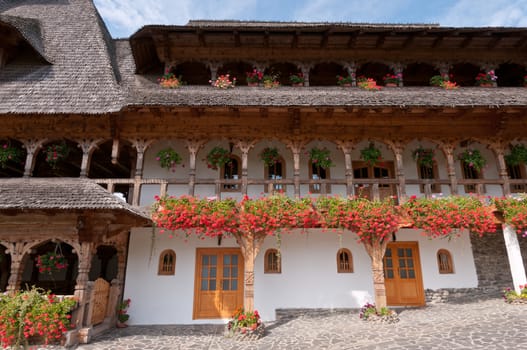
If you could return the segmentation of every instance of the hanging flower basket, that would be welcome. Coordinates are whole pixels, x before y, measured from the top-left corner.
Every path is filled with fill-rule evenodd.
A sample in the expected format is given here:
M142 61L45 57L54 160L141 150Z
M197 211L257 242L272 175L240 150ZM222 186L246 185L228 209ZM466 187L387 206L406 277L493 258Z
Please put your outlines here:
M333 166L332 159L331 161L330 155L330 151L326 148L322 148L322 149L315 147L310 150L309 154L309 158L312 163L313 164L318 165L320 168L327 169Z
M167 148L160 151L156 154L156 159L159 163L160 167L164 168L173 172L175 172L176 166L181 163L182 159L180 155L174 150L171 148Z
M511 152L510 154L505 156L505 160L507 164L507 165L514 166L521 164L526 164L527 162L527 147L522 144L518 144L511 147Z
M465 162L468 166L473 168L478 172L480 172L486 164L486 159L481 155L480 151L476 149L472 149L468 148L462 153L458 156L459 160L461 160Z
M38 267L40 273L47 273L51 274L53 273L67 268L68 264L66 259L62 253L60 249L60 245L57 245L58 249L54 251L45 253L45 254L37 256L36 263L36 267Z
M208 168L212 168L212 169L216 170L231 162L231 153L226 149L217 146L212 149L207 155L206 161Z
M421 146L418 147L418 148L414 150L412 154L413 158L419 166L423 166L430 169L433 168L434 163L434 159L435 153L433 149L429 148L425 149Z
M1 168L5 168L9 162L21 162L22 152L23 151L18 148L13 146L8 142L1 144L0 151L0 166Z
M69 154L70 150L68 146L65 142L58 144L52 144L47 147L45 152L46 158L46 162L54 169L56 168L57 164L66 159Z
M272 148L268 147L263 149L260 155L261 159L267 167L268 166L272 166L279 162L280 158L277 148L273 147Z
M360 151L361 156L360 157L371 166L373 166L377 164L380 159L381 161L382 155L381 151L377 148L375 146L373 142L371 142L368 147L365 148Z

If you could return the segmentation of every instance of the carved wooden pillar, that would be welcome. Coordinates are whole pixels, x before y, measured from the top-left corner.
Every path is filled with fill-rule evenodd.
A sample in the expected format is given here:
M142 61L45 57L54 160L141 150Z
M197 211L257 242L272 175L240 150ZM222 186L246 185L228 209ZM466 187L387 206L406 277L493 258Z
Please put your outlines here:
M395 157L396 173L396 177L398 181L398 195L399 203L402 204L406 201L406 187L404 171L403 153L404 149L404 144L399 141L393 141L388 143L391 148L393 152Z
M453 143L440 143L441 148L445 155L447 162L447 170L450 181L451 193L453 195L458 195L458 184L457 177L455 169L455 160L454 155L455 147Z
M396 63L394 63L391 67L393 70L395 76L396 74L396 76L400 74L400 79L398 85L399 87L403 87L404 86L404 82L403 79L404 79L403 75L403 71L404 67L402 63L398 62Z
M347 71L348 75L352 77L352 86L356 86L357 83L356 78L356 74L357 66L355 62L351 62L349 63L345 63L344 66L345 70Z
M242 182L241 191L243 195L247 195L248 179L248 153L250 149L254 146L256 142L255 140L249 141L242 141L240 140L236 142L236 147L240 149L242 153L242 179L241 177Z
M301 63L303 64L299 64L298 66L300 69L304 78L304 86L308 86L310 85L309 80L310 70L312 65L311 64Z
M450 69L451 66L450 63L444 62L440 62L436 64L437 69L438 69L441 76L444 77L449 77Z
M47 140L43 139L38 140L34 139L29 139L23 141L26 152L27 153L23 177L28 177L32 176L32 173L34 169L37 154L42 146L42 144Z
M81 164L80 177L85 178L88 174L88 170L90 166L91 156L93 152L97 147L97 145L101 140L84 139L77 141L83 153Z
M24 261L24 257L28 251L28 243L23 242L9 243L5 254L10 254L11 260L10 274L8 282L7 291L11 293L15 291L20 289L21 281L24 268L23 261Z
M220 62L213 61L209 61L208 64L211 74L211 81L213 81L214 82L217 78L217 73L218 69L220 66Z
M86 308L84 307L88 301L90 297L86 292L89 279L89 272L91 268L91 264L92 258L94 254L94 244L91 242L81 242L80 245L80 249L77 249L78 263L78 272L74 294L81 306L77 315L77 320L75 320L77 326L82 326L84 315Z
M349 141L337 141L337 143L344 155L345 165L346 187L346 193L348 197L354 196L353 171L352 165L351 152L354 147L353 142Z
M502 191L504 196L507 196L511 194L511 190L510 186L509 177L505 160L504 155L505 151L505 147L500 141L490 144L490 148L494 151L496 157L499 176L502 181L503 181L502 186Z
M119 140L118 138L114 138L112 143L111 162L112 164L116 164L118 163L119 151Z
M291 149L293 156L293 169L294 189L294 193L296 198L300 198L300 154L305 143L304 141L296 140L291 141L287 141L287 146Z
M186 140L186 146L189 152L189 185L188 192L190 196L194 196L195 192L196 170L196 162L197 154L206 141L203 140Z
M154 140L136 139L131 141L131 142L136 149L137 153L136 165L135 172L134 180L133 196L132 205L138 206L140 202L140 198L141 182L144 164L144 154L150 145Z

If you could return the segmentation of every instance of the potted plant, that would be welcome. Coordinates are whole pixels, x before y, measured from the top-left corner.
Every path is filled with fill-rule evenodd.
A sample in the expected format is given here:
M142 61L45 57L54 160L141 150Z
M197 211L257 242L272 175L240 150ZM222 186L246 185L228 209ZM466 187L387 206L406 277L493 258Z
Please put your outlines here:
M207 156L206 160L208 168L212 168L212 169L216 170L222 167L231 161L231 155L229 151L228 150L221 147L215 146L207 155Z
M379 312L375 305L376 304L367 303L360 309L359 318L365 321L374 321L388 323L395 323L399 321L399 318L396 312L385 307L381 308Z
M273 147L267 147L262 150L262 151L260 155L261 159L267 167L268 166L272 166L279 162L280 158L277 148Z
M489 72L483 73L483 72L478 74L475 79L476 79L476 85L482 87L494 87L498 78L495 74L494 70L490 70Z
M324 169L327 169L334 165L333 164L332 161L330 157L330 151L326 148L322 148L322 149L315 147L310 150L309 154L309 158L312 163Z
M12 146L9 142L4 142L0 148L0 166L1 168L5 168L9 162L20 162L21 160L22 154L22 150L16 147Z
M209 83L214 87L220 89L225 89L234 88L236 83L236 79L234 76L231 80L231 78L229 74L224 74L226 75L221 75L215 80L214 81L210 80Z
M47 273L51 274L53 273L67 268L68 264L66 259L60 251L51 251L44 254L37 256L35 264L38 269L40 273Z
M169 169L173 172L175 172L176 166L181 163L182 159L180 155L174 150L171 148L165 148L167 149L160 150L156 155L156 159L159 163L160 167L164 168L168 170Z
M257 310L251 311L246 311L242 308L239 308L233 315L231 320L227 323L225 335L228 337L232 337L238 340L256 340L262 337L264 333L264 325L261 320L260 316Z
M399 85L402 81L402 73L398 73L394 75L395 74L391 74L387 73L383 78L384 85L387 87L395 87Z
M177 88L184 84L181 77L176 77L174 74L167 70L164 75L160 78L158 80L159 85L164 88L168 88L172 89Z
M277 80L279 76L275 75L268 74L263 76L263 84L264 88L275 88L280 86L280 82Z
M128 326L126 323L129 319L129 314L128 316L127 311L129 307L131 302L131 298L128 298L119 303L117 307L117 324L116 324L118 328L124 328Z
M374 166L382 158L382 154L380 150L376 148L373 142L370 142L368 146L360 151L360 157L371 166Z
M423 166L427 168L432 168L434 164L434 157L435 153L433 149L429 148L426 149L421 146L420 146L412 152L412 154L413 158L419 166Z
M292 86L295 86L300 87L304 85L305 80L304 76L300 71L299 73L291 74L289 77L290 83L291 81Z
M337 75L336 77L337 81L337 85L345 87L351 87L353 83L353 79L354 80L352 75L344 76Z
M511 146L511 152L510 154L505 156L505 160L507 164L508 165L513 166L527 163L527 147L522 144L518 144Z
M381 90L381 87L377 85L376 81L374 79L370 78L363 77L359 77L357 81L357 86L362 89L370 91L376 91Z
M251 87L257 87L261 82L263 78L263 73L255 68L254 68L252 72L246 72L246 77L247 85Z
M482 168L486 165L486 161L485 159L481 154L479 150L475 149L468 148L458 156L459 160L461 160L465 162L468 166L473 168L478 172L480 172Z
M51 168L55 169L58 163L66 159L69 154L70 150L68 146L65 142L62 142L57 144L52 144L47 147L45 151L46 156L45 160L51 167Z

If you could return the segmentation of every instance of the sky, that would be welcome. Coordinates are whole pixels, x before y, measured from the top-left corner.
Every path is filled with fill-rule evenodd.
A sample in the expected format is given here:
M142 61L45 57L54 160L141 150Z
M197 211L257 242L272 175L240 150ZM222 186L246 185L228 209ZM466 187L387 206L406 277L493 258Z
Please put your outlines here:
M93 0L114 38L129 37L144 25L161 24L184 25L191 19L224 20L290 21L303 22L343 22L366 23L389 23L400 24L415 23L426 24L435 23L443 26L464 27L498 26L517 27L527 27L527 0L155 0Z

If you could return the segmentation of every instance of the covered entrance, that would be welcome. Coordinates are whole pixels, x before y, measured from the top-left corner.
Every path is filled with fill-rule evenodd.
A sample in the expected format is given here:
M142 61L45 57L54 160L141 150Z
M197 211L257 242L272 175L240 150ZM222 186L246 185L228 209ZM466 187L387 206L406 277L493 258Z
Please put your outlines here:
M418 246L418 242L392 242L388 244L384 258L384 269L387 304L395 306L420 306L425 304L424 294Z
M236 309L243 306L243 274L244 270L243 259L240 249L236 248L228 248L224 249L216 248L198 248L196 256L195 288L194 299L193 319L212 318L230 318Z

